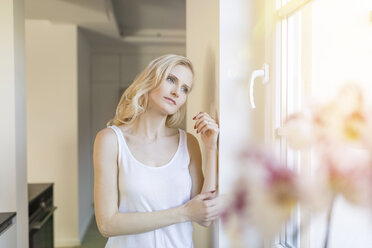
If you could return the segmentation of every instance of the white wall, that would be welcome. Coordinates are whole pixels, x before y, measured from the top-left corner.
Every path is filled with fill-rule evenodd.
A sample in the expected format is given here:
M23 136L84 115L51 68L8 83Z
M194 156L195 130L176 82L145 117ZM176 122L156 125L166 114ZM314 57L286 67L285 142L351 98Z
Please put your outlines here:
M219 27L220 6L219 1L208 0L204 1L188 0L186 3L186 11L187 15L186 20L186 32L187 42L186 55L193 63L195 71L195 80L193 84L193 90L189 96L187 104L186 124L188 132L193 133L198 139L202 150L203 164L205 163L206 153L199 135L195 132L193 127L194 123L191 118L199 112L208 112L213 118L219 119L219 84L220 62L220 25ZM205 228L193 223L194 229L194 244L195 248L210 247L215 246L213 243L212 227Z
M0 171L0 195L1 199L0 204L0 212L16 212L16 185L15 144L15 114L16 110L15 103L15 81L14 64L15 56L14 51L15 47L14 38L15 26L14 28L13 1L2 1L0 11L0 24L1 29L0 52L1 56L0 63L0 69L1 81L5 83L0 84L1 103L0 108L2 118L7 121L1 123L0 133L1 135L1 154L2 152Z
M26 20L26 64L27 86L27 129L28 181L32 183L49 182L54 182L54 194L55 204L58 208L55 214L55 246L70 246L79 245L78 224L78 141L78 92L77 27L72 25L56 25L46 21Z
M90 69L91 53L90 45L83 32L80 28L78 31L78 154L79 158L78 159L78 193L79 215L79 239L82 241L87 229L93 214L93 163L92 158L93 148L91 145L91 139L90 135L91 131L91 86L90 79L91 71Z
M23 0L6 0L0 2L0 90L0 112L2 120L0 126L0 148L1 154L0 165L0 212L17 212L17 247L28 247L28 221L27 186L26 153L26 125L25 82L24 17Z

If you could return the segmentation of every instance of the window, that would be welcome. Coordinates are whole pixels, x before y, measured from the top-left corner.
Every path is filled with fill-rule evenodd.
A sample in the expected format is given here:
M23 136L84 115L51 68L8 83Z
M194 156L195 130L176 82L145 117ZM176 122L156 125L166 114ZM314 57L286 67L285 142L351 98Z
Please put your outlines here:
M287 116L301 109L304 97L309 94L311 78L311 4L309 0L294 0L290 1L282 0L273 0L272 7L267 9L271 18L268 18L268 22L272 23L273 27L267 27L268 32L267 39L267 47L271 48L267 53L266 61L270 61L271 69L270 96L266 99L272 99L267 110L267 116L270 116L270 123L267 132L267 139L274 147L275 151L280 157L281 161L294 171L298 173L311 173L303 168L310 168L302 165L310 163L308 154L290 149L287 145L285 138L281 136L281 129ZM302 247L308 243L308 235L306 229L300 230L300 223L308 223L309 213L299 205L292 212L290 220L285 226L274 241L275 247Z

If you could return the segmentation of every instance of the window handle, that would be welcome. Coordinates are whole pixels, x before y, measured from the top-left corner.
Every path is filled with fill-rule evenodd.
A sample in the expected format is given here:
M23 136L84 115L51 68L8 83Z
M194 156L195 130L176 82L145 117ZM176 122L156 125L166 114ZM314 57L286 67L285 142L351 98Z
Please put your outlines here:
M263 77L263 84L265 84L269 82L269 66L266 62L265 64L264 62L263 69L258 70L254 70L251 75L250 88L250 99L251 105L253 109L255 108L254 97L254 85L255 79L259 77Z

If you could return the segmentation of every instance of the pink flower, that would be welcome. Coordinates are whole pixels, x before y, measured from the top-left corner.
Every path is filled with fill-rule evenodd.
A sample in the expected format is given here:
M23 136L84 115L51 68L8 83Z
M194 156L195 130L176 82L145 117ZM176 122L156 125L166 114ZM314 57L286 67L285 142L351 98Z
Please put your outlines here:
M368 142L367 137L372 140L372 131L368 131L372 128L372 122L366 113L364 106L363 96L360 88L355 85L346 85L335 99L327 103L319 104L314 104L300 112L290 115L285 122L283 132L289 145L295 149L300 149L309 148L313 145L319 143L327 143L331 142L338 143L344 143L361 146ZM368 143L372 144L372 141Z
M285 122L283 130L283 134L286 138L289 146L295 149L306 149L310 148L315 141L314 131L314 125L311 113L307 112L308 113L297 113L289 116Z
M291 211L299 203L315 211L328 209L328 224L330 223L335 198L341 196L350 202L362 206L368 206L372 208L372 115L368 114L364 105L362 91L356 85L347 85L340 92L337 98L327 103L312 106L289 116L279 134L284 135L289 146L295 149L312 149L312 166L311 170L314 175L298 175L274 158L273 153L263 149L248 149L239 155L240 163L239 177L234 186L232 193L232 200L227 211L223 215L223 223L227 228L233 227L235 237L242 237L245 229L253 228L259 231L263 236L272 237L279 232L283 225L290 217ZM328 225L325 245L327 245L330 226Z
M291 211L296 205L300 197L299 184L296 174L278 163L271 154L266 151L253 149L243 153L241 157L241 165L240 176L235 185L233 193L233 199L228 212L224 214L223 219L226 224L232 219L240 221L239 225L246 228L253 226L264 235L271 237L277 233L288 219Z
M329 146L327 147L323 147L320 157L321 166L319 168L319 173L324 173L326 181L325 187L326 185L325 191L328 191L333 198L339 194L352 203L362 206L367 206L371 204L372 196L372 186L371 182L372 176L372 169L371 154L366 150L358 149L342 146Z

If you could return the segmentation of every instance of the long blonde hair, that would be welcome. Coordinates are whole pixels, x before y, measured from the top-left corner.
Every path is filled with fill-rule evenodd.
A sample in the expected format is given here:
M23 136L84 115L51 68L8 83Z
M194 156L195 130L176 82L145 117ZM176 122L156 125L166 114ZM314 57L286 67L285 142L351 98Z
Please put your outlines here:
M137 76L133 82L123 93L116 109L115 117L108 122L106 126L115 125L117 126L122 124L126 125L131 124L142 114L146 111L148 104L148 100L149 92L159 86L168 76L170 72L175 66L180 65L188 67L194 75L193 67L191 61L184 57L179 55L168 54L157 58L151 61L143 71L139 74ZM176 113L167 116L166 122L166 126L171 127L176 127L181 123L184 117L186 109L186 103Z

